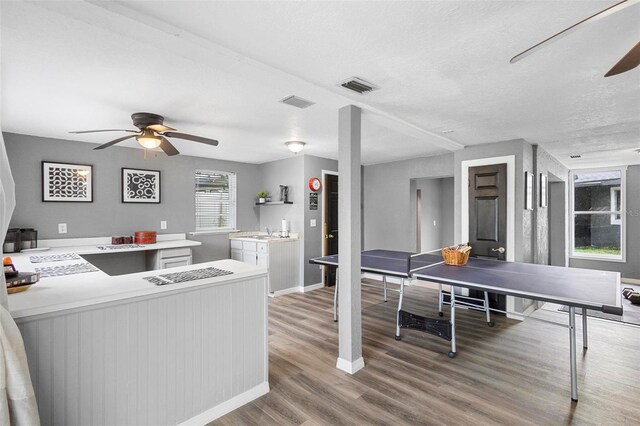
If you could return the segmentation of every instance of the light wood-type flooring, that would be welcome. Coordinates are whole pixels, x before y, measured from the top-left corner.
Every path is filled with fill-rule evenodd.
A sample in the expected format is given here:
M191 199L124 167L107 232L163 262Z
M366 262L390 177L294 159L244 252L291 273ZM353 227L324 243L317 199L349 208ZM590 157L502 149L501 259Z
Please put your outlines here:
M458 355L455 359L448 359L449 342L417 331L402 330L402 341L394 340L397 293L390 292L389 302L383 303L381 291L364 287L362 292L363 353L366 367L352 376L336 369L338 324L333 322L331 313L333 288L325 288L303 294L292 294L269 300L270 393L218 419L215 424L227 425L250 424L260 425L425 424L502 424L515 425L538 424L586 424L603 425L640 424L640 327L589 318L589 349L584 354L581 348L581 324L578 320L578 380L579 402L572 403L570 397L568 328L529 319L521 322L495 315L495 328L485 326L482 313L459 309L457 317ZM437 318L437 291L412 287L405 292L405 310ZM538 311L534 316L567 324L567 313Z

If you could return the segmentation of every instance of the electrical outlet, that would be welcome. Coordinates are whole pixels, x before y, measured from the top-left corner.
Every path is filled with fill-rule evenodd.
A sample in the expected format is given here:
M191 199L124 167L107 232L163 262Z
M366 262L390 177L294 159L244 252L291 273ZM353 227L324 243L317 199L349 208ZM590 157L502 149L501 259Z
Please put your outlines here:
M316 227L316 219L311 219L310 222L310 227Z
M58 226L58 233L61 234L66 234L67 232L67 224L65 223L59 223Z
M166 230L167 228L167 221L161 221L160 223L160 227L162 230Z

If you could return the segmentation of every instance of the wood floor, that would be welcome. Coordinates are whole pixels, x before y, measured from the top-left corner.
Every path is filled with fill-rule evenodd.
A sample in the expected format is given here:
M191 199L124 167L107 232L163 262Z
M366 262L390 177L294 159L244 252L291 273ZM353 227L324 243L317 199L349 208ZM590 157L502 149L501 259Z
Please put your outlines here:
M454 359L447 358L448 342L433 336L410 330L402 330L403 341L394 340L396 293L390 293L389 302L383 303L380 290L363 287L363 354L366 367L352 376L335 369L337 354L337 324L332 321L331 311L333 290L325 288L308 293L288 295L269 300L270 393L217 420L214 424L227 425L250 424L260 425L425 424L504 424L515 425L538 424L594 424L603 425L638 424L640 417L640 328L596 319L589 320L589 351L578 351L578 379L579 403L571 403L570 395L568 328L533 320L519 322L495 315L495 328L484 325L482 313L460 310L457 316L458 356ZM437 313L437 292L422 288L409 288L405 294L405 310L435 317ZM566 324L568 315L560 312L537 311L534 316ZM578 337L582 333L578 323Z

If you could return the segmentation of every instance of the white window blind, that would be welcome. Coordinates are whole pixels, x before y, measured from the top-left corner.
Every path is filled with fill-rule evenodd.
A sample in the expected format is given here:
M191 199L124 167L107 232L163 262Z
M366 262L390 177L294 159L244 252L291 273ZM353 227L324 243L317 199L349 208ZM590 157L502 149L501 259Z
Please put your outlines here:
M236 213L236 174L231 172L199 170L196 170L195 177L195 198L196 232L231 229L235 229Z

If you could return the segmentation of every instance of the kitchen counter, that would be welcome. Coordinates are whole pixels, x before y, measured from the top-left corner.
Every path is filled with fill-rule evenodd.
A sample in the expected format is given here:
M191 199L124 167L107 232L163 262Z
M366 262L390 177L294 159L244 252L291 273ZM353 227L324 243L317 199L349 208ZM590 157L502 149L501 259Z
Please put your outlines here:
M111 277L101 270L70 275L43 278L25 292L9 295L9 306L23 337L42 424L205 424L268 392L267 269L228 259L198 264ZM44 263L31 263L29 256L69 253L86 254L115 253L96 249L95 245L81 245L67 248L57 247L45 252L13 254L12 259L19 270L32 271L36 268L88 262L84 258ZM142 278L170 273L196 270L215 266L232 274L158 286ZM199 244L184 240L146 245L131 251L165 249Z
M299 238L297 233L291 233L289 237L284 238L277 236L269 236L267 233L251 231L245 232L237 232L229 234L229 240L240 240L245 241L277 243L292 241L297 241Z

